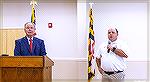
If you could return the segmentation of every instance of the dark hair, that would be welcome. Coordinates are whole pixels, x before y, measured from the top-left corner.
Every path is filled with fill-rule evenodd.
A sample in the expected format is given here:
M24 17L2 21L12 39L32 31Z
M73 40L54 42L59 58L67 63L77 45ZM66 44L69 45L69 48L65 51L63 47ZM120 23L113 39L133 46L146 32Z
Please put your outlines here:
M115 27L115 29L118 35L118 31Z

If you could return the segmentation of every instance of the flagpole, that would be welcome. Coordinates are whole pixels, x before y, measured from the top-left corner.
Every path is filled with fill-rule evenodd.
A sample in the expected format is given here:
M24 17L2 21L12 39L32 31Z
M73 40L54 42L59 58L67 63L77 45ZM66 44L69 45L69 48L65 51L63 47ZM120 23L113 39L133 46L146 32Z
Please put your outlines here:
M38 3L34 0L32 0L30 3L31 6L32 4L32 8L31 13L32 11L31 18L31 22L35 24L36 20L35 15L35 7L37 4Z
M94 62L95 63L94 50L95 40L94 39L94 35L93 22L94 21L93 18L92 11L92 7L94 3L89 3L90 7L89 14L89 21L90 19L89 23L90 21L89 26L89 32L88 45L88 82L92 82L90 81L94 78L95 74L95 67L94 64L95 66Z
M30 3L31 6L32 4L33 8L36 4L37 6L37 2L34 0L32 0Z
M36 24L36 20L35 11L35 7L37 4L38 3L34 0L32 0L30 3L31 7L32 5L31 14L31 21L34 25L35 26ZM36 35L36 32L33 34ZM36 28L37 27L35 27L35 28Z
M90 7L91 9L94 3L89 3Z

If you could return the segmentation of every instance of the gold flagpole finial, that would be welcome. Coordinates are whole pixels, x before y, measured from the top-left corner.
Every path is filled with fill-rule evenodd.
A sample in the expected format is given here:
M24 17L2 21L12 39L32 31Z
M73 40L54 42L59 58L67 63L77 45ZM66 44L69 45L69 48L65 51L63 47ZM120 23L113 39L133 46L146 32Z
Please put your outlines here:
M90 7L91 9L94 3L88 3L90 4Z
M30 3L30 5L34 5L33 6L37 5L37 2L34 0L32 0Z

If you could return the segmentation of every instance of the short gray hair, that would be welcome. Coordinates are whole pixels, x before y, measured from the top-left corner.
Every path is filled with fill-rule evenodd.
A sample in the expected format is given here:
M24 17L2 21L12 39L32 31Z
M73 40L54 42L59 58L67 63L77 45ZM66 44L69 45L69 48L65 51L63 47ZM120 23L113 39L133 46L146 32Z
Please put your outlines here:
M25 28L27 24L32 24L34 27L35 29L35 24L31 22L27 22L24 24L24 28Z

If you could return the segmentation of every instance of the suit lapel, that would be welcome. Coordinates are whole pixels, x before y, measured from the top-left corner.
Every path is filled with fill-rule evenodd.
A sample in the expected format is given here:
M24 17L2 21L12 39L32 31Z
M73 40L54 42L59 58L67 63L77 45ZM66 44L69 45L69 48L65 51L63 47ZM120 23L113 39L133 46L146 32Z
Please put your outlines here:
M33 36L33 44L32 53L34 51L36 44L36 40Z
M23 40L25 45L23 46L26 46L27 50L30 52L29 42L28 41L27 37L24 37Z

